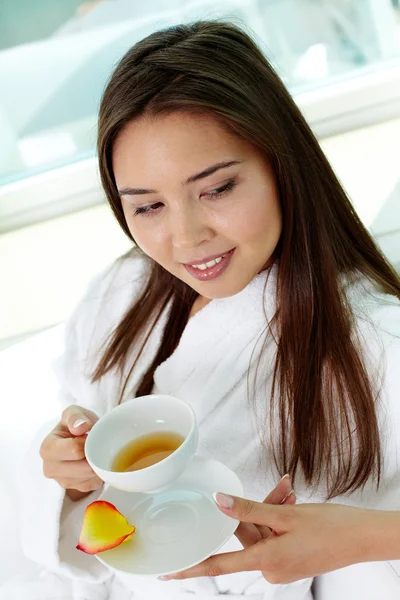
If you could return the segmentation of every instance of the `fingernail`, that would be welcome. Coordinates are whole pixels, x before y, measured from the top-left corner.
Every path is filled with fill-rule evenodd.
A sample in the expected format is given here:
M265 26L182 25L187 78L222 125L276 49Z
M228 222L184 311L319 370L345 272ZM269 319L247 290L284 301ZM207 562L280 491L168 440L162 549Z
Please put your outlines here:
M234 503L234 499L233 497L219 492L217 493L213 492L213 497L215 501L219 506L223 508L228 509L232 508Z
M89 422L87 420L83 419L79 419L73 424L73 428L77 428L84 424L89 424Z
M286 501L289 496L294 495L294 489L293 489L281 500L280 504L282 504Z
M173 578L173 576L166 575L164 576L159 576L157 579L161 581L165 581L169 580Z
M284 480L285 479L289 478L289 474L288 473L286 474L282 477L280 481Z

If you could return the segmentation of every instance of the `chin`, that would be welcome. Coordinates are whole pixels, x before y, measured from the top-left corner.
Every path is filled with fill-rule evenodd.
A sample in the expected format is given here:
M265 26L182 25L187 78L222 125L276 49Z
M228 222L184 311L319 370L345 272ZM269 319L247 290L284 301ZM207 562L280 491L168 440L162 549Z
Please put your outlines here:
M206 285L194 289L202 296L211 300L218 299L227 298L235 295L241 292L250 282L246 280L239 284L237 280L234 282L226 282L219 285L215 285L216 282L210 282L210 284L214 283L214 286L210 285L209 287Z

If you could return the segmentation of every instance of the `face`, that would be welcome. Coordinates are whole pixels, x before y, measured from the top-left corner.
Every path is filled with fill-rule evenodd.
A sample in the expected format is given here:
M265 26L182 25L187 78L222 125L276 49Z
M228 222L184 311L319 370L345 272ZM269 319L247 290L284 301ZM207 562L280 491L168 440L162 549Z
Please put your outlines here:
M157 118L144 116L130 123L124 128L115 142L113 154L113 167L125 217L130 231L137 244L146 254L172 274L186 283L206 299L227 297L239 293L261 271L272 262L272 256L280 237L282 226L281 212L274 174L264 157L250 143L231 133L213 117L180 112Z

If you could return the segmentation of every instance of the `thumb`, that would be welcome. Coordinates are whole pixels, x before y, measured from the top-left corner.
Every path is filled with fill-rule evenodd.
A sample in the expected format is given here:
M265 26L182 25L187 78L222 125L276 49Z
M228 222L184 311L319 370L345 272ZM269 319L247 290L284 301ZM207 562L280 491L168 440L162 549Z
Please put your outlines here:
M97 415L92 411L76 405L71 405L62 412L61 423L66 426L72 435L76 436L80 436L88 432L98 420Z
M274 529L281 528L285 515L290 508L282 505L274 505L255 502L247 499L231 496L219 492L213 495L219 509L227 515L242 522L251 523L258 525L264 525Z

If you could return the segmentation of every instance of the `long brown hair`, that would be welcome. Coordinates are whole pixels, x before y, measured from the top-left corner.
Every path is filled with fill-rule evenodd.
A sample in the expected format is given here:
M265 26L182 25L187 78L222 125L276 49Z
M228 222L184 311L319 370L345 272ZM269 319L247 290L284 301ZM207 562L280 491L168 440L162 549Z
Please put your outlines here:
M101 103L99 120L98 151L101 178L109 203L124 232L132 239L124 216L113 173L112 158L114 140L127 123L144 114L157 116L180 110L212 114L232 131L250 142L262 152L273 167L277 179L283 218L283 231L278 245L277 312L279 331L270 402L273 428L278 424L280 433L274 445L275 462L280 472L302 472L306 482L316 484L325 472L329 498L364 486L372 475L379 485L382 457L376 407L377 393L369 377L353 332L354 318L340 284L342 278L358 273L372 281L384 293L400 297L400 279L358 217L309 127L282 82L257 46L245 32L232 24L216 21L175 26L152 34L133 46L122 59L109 81ZM153 328L168 306L168 315L160 346L137 391L138 396L152 392L154 371L175 349L186 325L197 292L153 262L147 285L111 336L93 377L96 381L111 369L125 367L129 349L139 343L143 349ZM126 383L136 361L130 367Z

